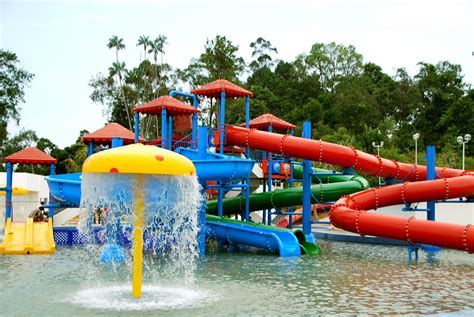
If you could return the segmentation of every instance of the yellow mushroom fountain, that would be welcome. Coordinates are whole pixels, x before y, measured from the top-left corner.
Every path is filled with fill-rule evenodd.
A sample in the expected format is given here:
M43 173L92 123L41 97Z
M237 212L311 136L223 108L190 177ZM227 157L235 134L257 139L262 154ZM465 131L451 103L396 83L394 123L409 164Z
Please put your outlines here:
M199 206L199 187L197 183L195 167L191 161L185 157L176 153L153 146L134 144L99 152L89 157L83 165L83 186L82 191L86 203L82 205L81 217L90 220L94 211L101 207L109 219L103 222L113 223L119 219L123 222L128 211L129 225L133 224L132 275L132 296L140 299L142 291L142 258L144 242L144 230L153 224L162 227L166 230L174 231L168 227L179 227L176 231L195 230L185 236L192 236L197 234L197 214L196 210ZM154 218L161 213L170 214L179 214L184 209L188 210L184 218L179 221L164 222ZM103 197L112 200L121 200L120 203L104 203ZM187 201L188 197L197 195L198 198ZM195 249L195 245L185 246L190 250ZM175 244L175 238L168 240ZM189 239L188 244L195 243ZM103 223L104 228L108 227Z

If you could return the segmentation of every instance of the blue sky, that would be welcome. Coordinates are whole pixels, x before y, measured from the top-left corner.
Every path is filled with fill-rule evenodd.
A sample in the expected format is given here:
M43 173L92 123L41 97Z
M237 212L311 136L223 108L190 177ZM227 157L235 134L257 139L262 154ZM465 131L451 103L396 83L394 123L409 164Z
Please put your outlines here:
M88 86L89 79L99 72L105 72L114 58L114 52L106 48L108 38L115 34L123 38L127 47L121 54L128 66L136 65L140 57L141 50L136 44L138 37L143 34L155 37L161 33L169 37L164 60L175 67L183 68L187 66L191 58L199 56L207 38L214 38L216 34L224 35L240 47L239 54L248 61L251 53L249 44L261 35L279 49L279 58L292 61L299 53L308 52L314 42L335 42L355 46L365 59L381 66L391 76L398 67L406 67L413 76L417 70L416 64L421 61L435 63L443 59L461 65L467 82L474 83L474 44L474 1L357 0L305 1L252 0L228 1L209 0L205 1L115 0L52 0L48 1L20 0L0 0L0 46L17 54L23 67L36 75L26 93L26 103L22 105L20 126L11 125L8 132L15 133L21 128L35 130L39 136L48 138L62 147L73 143L81 129L93 131L103 126L106 119L101 106L93 104L89 98L91 90Z

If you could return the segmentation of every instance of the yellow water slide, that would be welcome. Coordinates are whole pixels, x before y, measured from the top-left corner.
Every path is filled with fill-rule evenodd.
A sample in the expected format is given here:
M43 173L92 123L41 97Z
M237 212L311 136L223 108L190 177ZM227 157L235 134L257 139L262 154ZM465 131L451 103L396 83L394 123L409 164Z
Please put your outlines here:
M50 254L55 252L55 246L53 232L52 220L50 217L47 222L33 222L33 218L27 218L26 222L12 222L11 218L8 218L5 225L3 242L0 245L0 254Z

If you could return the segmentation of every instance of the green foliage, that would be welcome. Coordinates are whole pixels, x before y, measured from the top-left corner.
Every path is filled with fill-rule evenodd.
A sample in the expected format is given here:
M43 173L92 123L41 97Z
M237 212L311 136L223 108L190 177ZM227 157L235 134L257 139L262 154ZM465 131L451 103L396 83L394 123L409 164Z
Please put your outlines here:
M224 36L217 35L214 39L211 40L207 39L204 49L205 50L198 59L193 59L188 67L185 71L185 77L184 79L190 83L193 88L218 79L226 79L233 82L239 83L239 76L244 69L245 64L244 60L236 55L239 47L234 45Z
M323 89L327 91L332 91L341 78L348 76L357 76L362 72L363 58L361 54L357 53L355 47L351 45L347 46L342 45L332 42L328 44L320 43L315 43L306 57L305 60L311 71L315 73L319 78Z
M0 148L7 137L7 128L8 122L11 118L18 123L20 119L19 110L19 104L24 102L24 89L33 78L35 76L19 67L19 61L15 53L0 48Z
M272 57L273 54L278 54L278 50L271 45L270 41L266 40L261 37L259 37L256 41L251 43L250 46L253 49L251 57L255 59L249 64L250 69L254 71L260 68L265 67L272 67L274 64Z

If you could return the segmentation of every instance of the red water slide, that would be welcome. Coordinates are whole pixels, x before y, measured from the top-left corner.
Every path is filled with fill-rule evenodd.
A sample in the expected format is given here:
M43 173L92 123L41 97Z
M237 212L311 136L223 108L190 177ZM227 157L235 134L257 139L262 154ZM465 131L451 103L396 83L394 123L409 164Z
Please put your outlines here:
M426 180L426 167L421 165L401 163L396 161L383 158L374 154L370 154L357 150L353 147L349 147L327 142L268 132L243 128L235 126L227 126L227 144L236 145L281 154L288 157L295 157L314 161L327 163L353 169L368 175L373 175L385 178L392 178L409 181ZM465 175L465 172L461 170L448 168L437 168L436 170L441 178L447 178Z
M437 168L437 173L441 179L430 181L422 181L414 183L406 183L371 189L343 197L336 202L331 209L330 220L336 227L363 235L369 235L385 237L407 241L411 243L422 243L466 251L470 253L474 252L474 226L453 224L401 217L371 213L367 210L398 204L434 200L441 200L474 195L474 172L447 168ZM228 126L226 143L281 154L288 157L297 157L351 168L369 175L413 181L426 180L426 167L412 164L401 163L356 150L353 148L326 142L255 130L251 130L239 127Z

